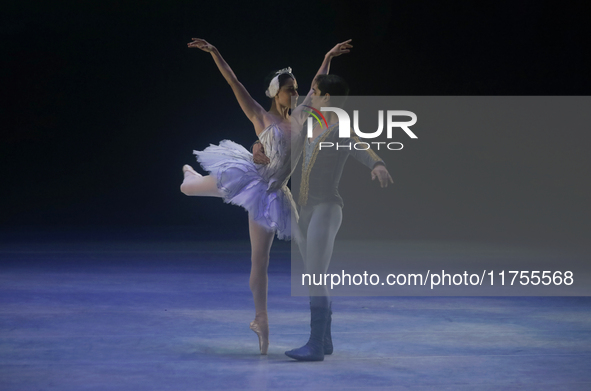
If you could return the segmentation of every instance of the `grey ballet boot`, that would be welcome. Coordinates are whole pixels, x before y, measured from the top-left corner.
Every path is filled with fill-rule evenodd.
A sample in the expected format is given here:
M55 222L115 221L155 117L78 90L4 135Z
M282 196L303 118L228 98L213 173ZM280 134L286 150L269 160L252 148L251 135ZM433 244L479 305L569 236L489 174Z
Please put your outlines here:
M324 348L325 332L329 315L329 308L323 307L311 307L311 332L309 340L303 347L284 352L289 357L299 361L324 361Z
M329 306L328 314L325 332L324 337L324 354L327 355L331 355L333 352L333 345L331 335L331 329L332 311L331 306L332 308L332 303L330 303Z

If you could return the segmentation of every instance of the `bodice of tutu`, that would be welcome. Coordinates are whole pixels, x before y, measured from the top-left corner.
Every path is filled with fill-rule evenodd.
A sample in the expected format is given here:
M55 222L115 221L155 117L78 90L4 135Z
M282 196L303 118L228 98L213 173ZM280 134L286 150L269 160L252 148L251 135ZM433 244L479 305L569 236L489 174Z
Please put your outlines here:
M269 182L268 190L273 191L286 186L295 165L292 162L292 148L297 148L301 142L299 139L295 140L291 140L291 134L287 131L282 130L277 124L272 124L259 134L259 140L263 146L265 155L269 158L270 164L259 166L259 172L264 179Z

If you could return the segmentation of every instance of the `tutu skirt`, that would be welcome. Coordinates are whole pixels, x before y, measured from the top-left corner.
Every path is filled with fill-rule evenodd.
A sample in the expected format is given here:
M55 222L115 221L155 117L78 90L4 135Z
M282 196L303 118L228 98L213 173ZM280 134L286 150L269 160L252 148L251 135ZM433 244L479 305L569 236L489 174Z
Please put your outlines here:
M254 221L269 231L275 232L278 238L284 240L290 240L292 235L291 230L291 215L294 204L290 190L285 186L275 190L269 190L270 178L265 179L267 173L265 165L255 164L251 153L242 146L229 140L222 140L218 146L211 145L202 151L193 151L202 167L217 179L217 187L223 194L224 202L238 205L247 210Z

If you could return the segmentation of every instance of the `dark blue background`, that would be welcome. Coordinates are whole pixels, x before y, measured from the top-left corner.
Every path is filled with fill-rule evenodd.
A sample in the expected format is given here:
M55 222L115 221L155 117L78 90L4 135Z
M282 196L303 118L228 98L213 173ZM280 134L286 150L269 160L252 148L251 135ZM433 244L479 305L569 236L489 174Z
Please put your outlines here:
M248 238L246 213L238 207L225 205L218 199L186 197L179 192L182 165L195 162L191 151L228 138L248 147L255 139L254 131L208 54L185 47L192 37L202 37L215 44L254 98L266 106L263 79L270 70L292 66L304 95L326 51L338 42L353 37L354 51L333 61L332 71L348 80L354 95L588 95L591 91L587 54L589 47L585 2L497 2L488 7L474 2L360 2L356 5L338 1L260 2L147 1L49 2L2 4L2 135L0 139L1 193L0 226L5 233L29 230L94 230L179 229L194 238ZM479 176L465 173L475 152L463 141L440 152L450 155L449 167L432 167L433 178L420 178L425 184L432 179L461 186L473 186L501 176L521 203L534 196L541 208L523 214L496 199L485 206L489 215L502 216L492 225L463 204L449 204L436 215L426 215L421 205L438 201L430 191L422 191L411 168L430 163L424 156L407 157L403 167L389 162L397 185L394 197L405 208L393 211L401 229L391 234L401 239L447 239L514 240L513 225L519 226L520 240L570 242L583 242L590 232L588 206L590 165L587 156L588 134L573 134L563 128L555 134L540 135L536 142L542 147L559 144L554 155L546 157L570 174L533 187L523 185L521 175L542 175L546 165L531 161L526 170L505 164L505 154L526 154L530 140L518 140ZM552 228L536 231L539 221ZM490 149L506 145L504 139Z

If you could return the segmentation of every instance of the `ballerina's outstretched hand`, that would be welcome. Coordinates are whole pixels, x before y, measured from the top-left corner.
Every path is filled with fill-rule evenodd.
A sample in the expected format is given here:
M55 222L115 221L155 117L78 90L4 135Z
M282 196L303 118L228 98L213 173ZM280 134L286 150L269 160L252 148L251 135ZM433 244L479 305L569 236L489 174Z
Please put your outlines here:
M190 48L197 48L209 53L215 50L215 47L209 43L205 40L200 38L192 38L192 42L190 42L186 45Z

